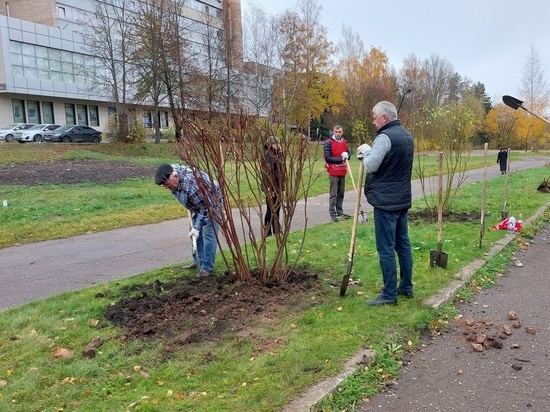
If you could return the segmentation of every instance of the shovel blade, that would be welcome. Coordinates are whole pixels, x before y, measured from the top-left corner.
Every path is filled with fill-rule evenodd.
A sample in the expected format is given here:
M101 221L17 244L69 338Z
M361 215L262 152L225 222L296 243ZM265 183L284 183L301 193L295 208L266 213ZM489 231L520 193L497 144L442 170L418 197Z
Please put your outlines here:
M340 296L342 296L342 297L346 294L347 288L349 283L350 275L351 274L347 273L345 274L342 280L340 291Z
M448 264L448 254L440 249L436 250L430 250L430 267L433 267L438 266L442 268L446 269Z

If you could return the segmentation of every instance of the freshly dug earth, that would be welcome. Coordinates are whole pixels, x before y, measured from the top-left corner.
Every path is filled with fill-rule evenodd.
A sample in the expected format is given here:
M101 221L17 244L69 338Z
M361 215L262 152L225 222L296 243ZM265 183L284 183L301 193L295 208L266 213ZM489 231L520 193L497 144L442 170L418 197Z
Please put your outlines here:
M226 330L246 336L255 326L273 322L281 309L301 308L308 300L304 298L305 294L320 287L316 277L303 270L292 273L287 282L281 283L273 282L263 285L256 281L244 282L234 282L229 275L200 278L183 276L169 283L163 283L157 280L151 284L130 288L122 292L133 296L122 299L105 310L106 318L124 329L125 339L130 340L141 338L162 338L174 344L182 345L219 339Z
M19 163L7 166L0 167L0 185L14 185L33 186L41 184L74 184L88 182L104 184L112 183L129 178L145 178L149 177L153 179L155 167L126 162L111 162L95 160L84 160L80 161L59 161L35 163Z

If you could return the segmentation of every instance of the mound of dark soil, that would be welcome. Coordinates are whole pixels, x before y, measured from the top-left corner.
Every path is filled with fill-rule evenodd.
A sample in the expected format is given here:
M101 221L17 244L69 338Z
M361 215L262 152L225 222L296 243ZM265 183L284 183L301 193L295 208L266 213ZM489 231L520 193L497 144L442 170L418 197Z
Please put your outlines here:
M255 325L269 323L275 319L280 309L299 308L308 303L305 297L308 291L318 288L317 276L303 270L294 272L286 283L270 283L263 285L256 281L248 282L234 282L230 276L213 276L206 278L182 277L168 283L163 283L158 280L151 284L122 290L133 297L123 298L105 310L105 315L107 319L123 328L126 340L161 337L170 340L177 345L216 340L228 329L240 334L245 334L252 330Z

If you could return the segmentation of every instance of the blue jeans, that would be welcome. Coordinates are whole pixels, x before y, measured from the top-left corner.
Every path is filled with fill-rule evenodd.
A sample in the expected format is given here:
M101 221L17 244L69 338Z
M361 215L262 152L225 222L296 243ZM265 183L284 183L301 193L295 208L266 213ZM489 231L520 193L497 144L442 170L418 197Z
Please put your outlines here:
M388 299L396 299L398 287L397 284L397 272L395 252L397 252L400 269L400 281L399 288L404 292L413 292L412 275L413 261L411 248L408 233L408 210L388 211L374 208L374 217L376 245L384 284L381 294L382 297Z
M197 251L200 262L201 269L211 273L214 268L215 260L217 249L217 237L219 229L218 223L210 219L202 228L197 239ZM193 223L195 223L195 217L193 217Z

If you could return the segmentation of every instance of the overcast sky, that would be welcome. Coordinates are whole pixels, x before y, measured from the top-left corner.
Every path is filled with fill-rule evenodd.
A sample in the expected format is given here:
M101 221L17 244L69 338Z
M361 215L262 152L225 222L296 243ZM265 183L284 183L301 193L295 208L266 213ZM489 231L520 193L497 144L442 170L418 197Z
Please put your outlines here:
M320 23L329 29L329 40L337 44L341 37L343 24L360 35L367 50L372 46L380 48L386 53L392 66L399 70L405 57L413 53L420 59L426 59L433 53L448 60L462 77L484 84L488 95L496 103L501 102L502 95L508 94L524 100L518 91L524 68L533 46L538 53L547 83L550 83L550 0L396 0L388 2L365 0L317 0L322 7ZM274 15L295 6L297 0L241 0L244 11L249 4L255 4Z

